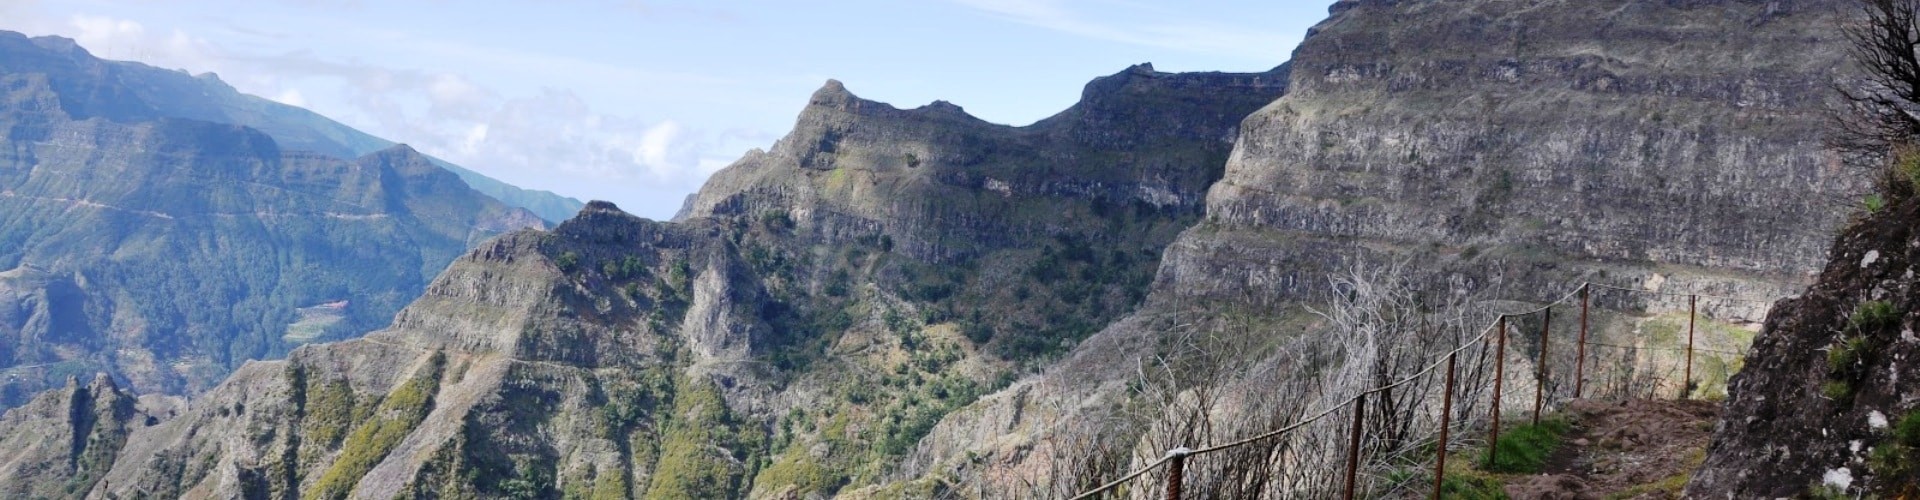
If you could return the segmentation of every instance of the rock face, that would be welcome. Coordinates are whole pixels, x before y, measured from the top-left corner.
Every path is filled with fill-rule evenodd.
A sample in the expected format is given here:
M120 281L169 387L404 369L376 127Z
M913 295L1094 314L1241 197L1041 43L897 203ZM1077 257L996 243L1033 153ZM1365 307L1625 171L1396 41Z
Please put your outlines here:
M908 110L858 98L834 81L814 95L791 134L770 151L754 153L715 177L676 224L645 221L598 201L550 232L520 231L489 241L458 259L385 329L351 341L300 347L283 361L249 363L175 418L132 432L109 470L89 485L92 496L325 497L595 495L667 498L822 496L874 483L940 416L1011 379L1013 371L1042 364L1139 302L1161 249L1198 217L1202 193L1219 175L1239 119L1284 92L1285 68L1262 74L1166 74L1142 65L1091 83L1081 104L1030 127L1007 127L981 122L946 102Z
M1025 128L986 123L943 101L907 111L856 97L835 80L814 93L792 132L767 152L752 152L734 166L717 173L688 203L687 217L756 216L766 211L782 211L825 234L881 231L894 239L895 248L925 260L946 261L965 259L1079 229L1087 237L1111 241L1128 237L1071 227L1086 216L1108 219L1127 212L1197 214L1205 188L1217 179L1240 118L1285 91L1285 68L1262 74L1160 73L1145 64L1090 82L1076 106ZM1060 214L1060 209L1083 209L1091 214Z
M59 107L75 119L99 118L124 123L172 118L238 125L256 129L273 138L282 149L313 152L339 158L353 158L393 147L397 144L362 132L305 109L238 92L211 73L195 75L133 63L98 59L70 39L58 37L29 38L16 32L0 31L0 74L43 76ZM582 202L543 191L524 190L438 159L430 161L456 175L474 189L512 206L526 208L548 221L559 222L580 209Z
M209 388L245 360L278 355L303 343L360 333L384 323L452 258L484 239L516 228L545 226L537 217L482 195L417 151L399 145L350 160L283 148L267 134L241 126L170 117L141 105L148 91L101 77L81 78L56 62L103 65L107 74L133 69L92 59L79 49L0 34L0 89L0 228L0 345L0 408L23 403L32 392L54 386L71 374L112 373L138 392L183 394ZM27 67L43 63L52 69L33 71Z
M1013 470L1038 467L1033 449L1100 409L1118 406L1133 367L1161 343L1162 317L1185 313L1201 318L1283 315L1289 305L1321 301L1326 276L1358 263L1403 261L1432 284L1460 283L1479 296L1547 301L1586 280L1740 296L1782 296L1798 289L1824 241L1846 214L1830 200L1855 198L1867 188L1862 175L1841 169L1823 146L1823 97L1844 61L1832 2L1663 1L1341 1L1294 54L1289 93L1246 119L1222 180L1209 189L1205 219L1169 246L1143 310L1083 342L1061 362L946 419L919 446L902 477L969 477L981 463ZM1728 306L1708 314L1758 319L1764 308Z
M1909 200L1852 222L1833 243L1826 268L1803 295L1778 303L1755 343L1746 368L1733 379L1725 417L1717 429L1707 460L1688 486L1688 498L1804 497L1815 492L1888 497L1909 496L1920 489L1920 400L1911 382L1920 372L1911 360L1920 355L1920 341L1914 335L1920 292L1913 265L1920 262L1920 234L1914 233L1915 221L1920 219L1920 200Z
M120 390L110 378L103 375L84 385L76 379L69 381L67 387L41 394L28 404L12 410L0 419L0 446L9 451L9 457L0 466L0 493L10 498L51 498L80 496L108 470L132 429L145 425L149 418L158 418L139 409L133 398Z

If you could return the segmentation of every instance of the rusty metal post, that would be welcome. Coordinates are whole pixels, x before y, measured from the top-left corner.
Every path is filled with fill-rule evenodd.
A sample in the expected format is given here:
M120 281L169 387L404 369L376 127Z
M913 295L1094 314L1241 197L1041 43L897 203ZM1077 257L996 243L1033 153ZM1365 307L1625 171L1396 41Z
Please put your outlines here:
M1363 420L1365 411L1366 393L1362 392L1354 401L1354 412L1353 425L1350 432L1350 438L1344 498L1350 500L1355 499L1356 489L1357 471L1359 463L1360 445L1363 432Z
M1169 472L1165 494L1165 500L1180 500L1182 496L1182 491L1184 475L1184 462L1187 456L1183 449L1170 453Z
M1543 406L1544 392L1544 387L1549 377L1548 358L1552 315L1550 306L1543 311L1544 316L1541 334L1540 350L1536 368L1536 396L1531 420L1533 425L1538 425Z
M1585 348L1587 343L1588 327L1588 314L1590 298L1591 283L1583 284L1581 292L1582 303L1581 310L1580 328L1576 366L1576 384L1573 398L1578 399L1583 395L1584 377Z
M1443 408L1435 469L1435 485L1432 500L1440 500L1445 476L1445 465L1448 451L1449 439L1449 432L1453 393L1455 389L1455 378L1457 351L1449 354L1445 390L1443 394Z
M1496 374L1491 406L1491 429L1488 448L1488 463L1494 463L1497 458L1497 443L1499 435L1501 415L1502 384L1504 376L1504 365L1506 338L1506 315L1501 315L1498 322L1498 344L1495 352L1496 366Z
M1689 309L1688 342L1686 350L1686 360L1681 399L1690 399L1692 382L1691 371L1693 365L1695 337L1695 320L1697 316L1697 295L1689 295Z

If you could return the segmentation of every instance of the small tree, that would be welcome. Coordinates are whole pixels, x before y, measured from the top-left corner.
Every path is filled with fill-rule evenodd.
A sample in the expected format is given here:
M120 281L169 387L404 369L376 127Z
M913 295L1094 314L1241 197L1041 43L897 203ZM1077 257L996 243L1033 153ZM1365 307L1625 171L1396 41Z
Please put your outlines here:
M1848 164L1881 171L1880 188L1892 202L1914 195L1916 181L1920 181L1920 149L1915 148L1915 141L1920 138L1920 24L1920 0L1856 0L1861 14L1856 21L1841 28L1842 35L1850 42L1849 55L1860 71L1861 79L1837 85L1838 92L1844 99L1844 105L1835 116L1839 133L1831 139L1833 148L1843 154Z

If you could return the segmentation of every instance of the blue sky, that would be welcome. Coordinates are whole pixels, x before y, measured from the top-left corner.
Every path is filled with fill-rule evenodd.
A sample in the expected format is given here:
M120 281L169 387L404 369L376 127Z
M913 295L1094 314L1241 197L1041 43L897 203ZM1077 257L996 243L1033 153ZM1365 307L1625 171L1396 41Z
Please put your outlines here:
M989 0L703 1L591 0L458 2L450 0L213 0L190 2L152 0L0 0L0 29L73 37L98 56L215 74L245 92L300 105L379 136L395 140L514 184L586 199L606 199L640 215L664 219L711 173L753 148L767 148L787 130L809 94L832 77L860 96L910 108L938 99L955 102L986 121L1028 124L1073 104L1084 82L1144 61L1163 71L1263 71L1284 62L1307 28L1324 18L1331 0Z

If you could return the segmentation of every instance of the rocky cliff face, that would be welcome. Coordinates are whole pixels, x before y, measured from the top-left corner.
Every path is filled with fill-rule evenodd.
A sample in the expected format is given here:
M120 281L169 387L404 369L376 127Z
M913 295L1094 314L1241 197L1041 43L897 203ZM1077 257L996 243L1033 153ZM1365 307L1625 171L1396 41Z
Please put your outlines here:
M134 398L119 389L111 378L102 375L83 385L77 379L69 380L67 387L42 393L31 402L8 412L0 421L0 441L10 453L0 468L0 492L11 498L41 498L80 497L107 471L132 430L166 414L152 415L147 412L165 408L139 408Z
M1920 340L1914 337L1916 300L1920 297L1913 270L1920 242L1912 221L1920 220L1920 200L1910 200L1853 221L1833 243L1825 269L1803 295L1778 303L1757 340L1746 367L1734 380L1725 416L1718 427L1707 460L1688 487L1688 497L1707 498L1795 497L1812 495L1904 497L1920 492L1920 399L1909 381L1920 374L1909 360L1920 354Z
M73 374L112 373L143 393L187 393L210 387L245 360L281 354L299 344L361 332L383 323L449 261L470 246L510 229L544 226L536 216L489 199L415 151L400 145L352 160L282 149L274 139L252 128L185 119L89 116L91 106L107 106L129 90L124 85L72 88L55 73L11 71L32 60L6 59L9 71L0 75L0 144L0 262L0 370L0 406L11 406Z
M1838 8L1827 2L1548 1L1530 2L1341 1L1294 54L1289 93L1246 119L1222 180L1209 189L1204 220L1168 247L1146 307L1082 343L1063 361L946 419L920 444L902 477L970 478L983 470L1044 470L1040 443L1075 441L1065 429L1123 403L1132 367L1158 351L1168 315L1286 324L1290 305L1317 302L1327 276L1361 262L1410 261L1409 269L1435 288L1453 282L1478 298L1549 300L1585 280L1727 295L1778 296L1794 292L1815 265L1817 251L1847 211L1833 200L1855 199L1867 186L1857 172L1843 171L1823 146L1823 96L1844 60L1834 27ZM1727 304L1708 307L1713 317L1758 319L1765 308ZM1672 302L1621 305L1671 310Z

